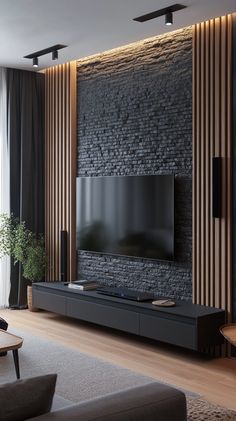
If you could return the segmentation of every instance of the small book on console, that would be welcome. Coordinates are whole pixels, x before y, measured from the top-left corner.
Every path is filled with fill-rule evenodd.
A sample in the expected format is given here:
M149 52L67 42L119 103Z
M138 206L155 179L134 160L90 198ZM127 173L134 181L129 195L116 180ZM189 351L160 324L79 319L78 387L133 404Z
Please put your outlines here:
M74 289L72 288L84 291L89 290L94 290L99 287L99 284L93 281L81 280L79 281L75 281L68 284L68 287Z

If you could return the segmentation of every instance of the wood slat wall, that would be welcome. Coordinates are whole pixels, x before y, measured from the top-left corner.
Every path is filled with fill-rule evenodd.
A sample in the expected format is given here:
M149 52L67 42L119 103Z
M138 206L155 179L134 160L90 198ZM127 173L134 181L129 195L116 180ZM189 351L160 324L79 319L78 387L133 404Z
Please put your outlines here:
M68 271L67 277L71 280L76 279L76 238L75 207L76 185L76 63L75 61L53 67L45 70L45 95L46 101L45 108L46 112L45 121L45 141L46 161L45 192L46 199L45 220L46 221L45 228L46 246L48 258L48 268L47 279L52 281L59 280L60 256L60 231L65 229L68 233L68 257L67 261Z
M225 309L227 314L227 320L231 321L232 309L232 243L231 239L232 223L232 194L231 190L232 182L232 135L231 131L232 123L232 14L194 25L193 30L193 303L213 306ZM222 218L212 218L212 157L222 157Z

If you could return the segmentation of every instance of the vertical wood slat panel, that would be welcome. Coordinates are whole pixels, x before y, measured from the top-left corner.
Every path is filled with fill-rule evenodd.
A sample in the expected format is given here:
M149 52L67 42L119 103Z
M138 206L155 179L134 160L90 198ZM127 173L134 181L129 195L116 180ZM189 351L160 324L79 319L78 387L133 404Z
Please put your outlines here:
M200 147L201 151L200 156L200 183L201 187L200 206L200 217L201 229L200 236L201 240L200 244L201 258L201 275L200 280L201 284L200 293L200 299L203 304L205 304L205 240L205 182L205 162L204 158L205 152L205 138L204 134L205 130L205 121L204 116L205 108L204 104L205 100L205 94L204 96L205 88L205 73L204 69L205 59L205 47L204 49L205 41L205 23L201 23L200 26L201 43L200 46L200 76L201 74L200 83L200 102L199 100L200 108L199 112L200 126Z
M227 266L228 270L227 289L228 291L232 291L232 235L231 237L232 229L232 165L232 157L233 153L232 140L231 142L232 136L233 107L232 96L232 86L233 82L232 69L233 64L232 63L232 40L233 36L232 29L232 15L227 15L227 22L228 26L227 35L227 67L226 71L227 77L227 99L226 103L227 105L226 109L227 129L227 165L226 163L227 171L227 222L228 220L227 229L227 247L228 245L227 254ZM228 319L231 320L232 306L232 298L231 294L227 294L227 308L229 311Z
M61 186L62 180L62 137L61 124L60 126L60 130L58 130L58 165L59 169L58 178L58 222L59 226L62 226L61 219L61 208L60 204L62 203ZM62 94L61 96L62 90L62 74L58 79L58 120L61 121L62 117ZM59 250L58 252L60 256L61 250L61 246L59 240Z
M59 146L59 127L58 110L59 112L58 105L58 96L59 92L58 85L58 72L55 72L54 78L55 86L54 96L55 100L54 113L55 111L55 157L58 159L55 159L55 200L54 204L55 208L54 210L55 220L55 269L59 267L59 234L57 229L56 229L59 225L58 224L58 217L59 207L60 205L58 201L59 199L59 173L58 168ZM57 275L55 272L55 276Z
M62 199L63 207L62 205L63 213L63 217L62 226L64 230L66 226L66 224L65 217L66 209L64 204L66 203L65 194L66 189L65 185L66 177L65 178L66 170L66 164L65 160L66 152L65 148L66 140L66 112L67 108L66 95L66 77L67 79L65 63L63 66L63 108L62 129L63 136L62 141L62 145L63 149L62 154L63 154L62 171Z
M197 160L196 164L197 172L197 202L199 203L199 207L197 209L197 249L201 251L201 184L200 180L201 170L200 160L201 154L200 131L201 129L200 110L201 109L200 102L200 90L197 90ZM200 302L201 300L201 255L199 252L200 263L197 267L198 281L199 281L197 291L197 301ZM200 68L201 64L200 56L201 52L200 48L201 44L201 37L200 25L198 25L198 33L197 46L198 54L197 56L198 60L197 64L197 68ZM201 81L200 72L198 72L198 78L197 82L200 87Z
M232 16L228 15L223 17L210 20L201 24L194 25L193 30L193 302L226 309L227 321L231 321L232 309L232 272L231 268L232 252L231 236L232 220L231 209L232 205L232 154L231 135L232 113ZM212 218L212 160L213 156L222 157L222 218Z
M196 82L196 28L193 32L193 39L192 48L193 52L192 59L193 67L192 76L192 80L193 92L196 92L196 86L195 88ZM192 95L192 100L193 120L192 118L193 126L193 144L192 148L193 152L193 157L196 158L196 96ZM192 246L193 258L196 254L196 209L193 205L192 214L192 225L193 229L192 230L194 240ZM193 301L196 302L196 260L194 257L192 260L192 293ZM196 163L194 158L193 160L193 174L195 174L192 183L192 204L196 203Z
M70 201L71 205L69 210L70 214L69 240L70 244L70 253L69 258L71 262L70 269L70 279L72 279L76 273L76 260L72 254L76 248L76 229L75 231L76 223L76 184L75 184L77 168L77 158L75 161L74 157L77 157L77 135L76 137L77 129L77 116L76 112L71 112L70 121L71 121L70 128L70 139L71 137L69 156L70 154L70 174L69 172L70 180L69 184L70 188ZM71 63L70 80L70 86L76 86L76 63L75 61ZM70 110L76 110L76 105L77 99L76 88L71 92L70 99Z
M226 16L221 17L221 18L221 59L220 63L221 83L220 91L221 107L221 133L220 154L223 158L222 163L222 184L227 187L226 171L227 149L227 131L226 108L226 43L226 39L227 23ZM227 248L226 233L227 217L223 217L221 223L221 263L221 271L220 276L222 280L225 276L226 281L227 279ZM221 307L226 308L227 304L226 293L227 295L226 285L227 287L227 282L221 282ZM227 216L227 188L222 190L222 214Z
M54 246L53 248L54 242L54 158L54 107L53 94L54 96L53 81L53 69L51 69L50 74L50 87L49 85L50 93L50 97L51 101L50 105L51 123L51 132L50 137L51 141L49 145L51 150L51 159L50 163L51 169L51 193L50 202L51 206L50 213L51 213L50 217L51 221L50 234L50 250L51 258L50 263L52 274L52 279L56 278L55 277L54 272L55 265L54 260Z
M215 74L215 87L214 85L215 93L215 100L214 121L213 123L215 127L215 138L214 142L215 156L217 157L221 156L220 153L220 91L220 71L219 67L220 61L220 18L215 18L215 43L214 47L215 51L215 61L213 64L213 70ZM221 293L220 282L220 221L217 217L214 219L215 239L214 247L215 261L215 268L216 266L215 275L215 303L216 307L220 307L220 297Z
M45 208L45 229L46 245L48 260L48 268L47 279L51 281L59 280L60 266L60 231L65 229L68 233L68 272L67 276L70 281L76 278L76 250L75 241L76 235L75 216L76 172L76 61L64 64L45 70L45 80L46 99L45 108L46 112L45 121L46 160L45 179L45 199L46 203Z
M212 175L213 168L212 163L212 158L215 154L214 142L215 140L214 110L215 98L215 92L214 85L215 87L214 66L214 62L215 52L214 48L215 40L215 22L213 18L210 22L210 43L209 47L210 51L210 81L209 85L210 89L210 135L210 153L209 157L210 163L210 185L211 187L213 182ZM214 220L212 217L212 209L213 205L212 198L212 192L210 188L209 194L210 194L211 211L210 226L211 230L210 235L210 293L210 305L215 307L215 258L214 251L215 237L215 233L214 226L215 228Z
M205 195L206 199L205 210L205 272L208 282L205 282L205 297L204 302L209 304L210 298L210 254L209 250L210 236L210 209L210 200L209 196L210 188L210 172L209 151L210 147L209 136L209 108L210 110L209 102L210 98L209 91L209 83L208 83L210 75L209 74L209 47L210 37L209 20L205 24L205 60L204 67L205 77L205 99L204 108L206 113L205 116L205 130L204 134L205 140L204 156L205 166Z
M65 172L66 176L65 181L66 186L65 195L66 193L65 200L68 201L69 201L68 187L68 170L69 172L68 163L68 143L67 141L69 133L68 132L69 111L69 107L67 107L66 110L66 135L65 140L66 138L65 149L66 158L65 156L66 169ZM67 65L66 67L66 102L68 105L69 99L68 87L69 83L69 73ZM65 208L66 213L65 218L66 227L68 224L68 210L66 206Z
M45 82L45 114L48 115L49 120L50 118L50 106L49 83L49 79L47 78ZM45 214L49 215L49 207L50 189L50 185L48 182L48 186L46 190L45 188L45 199L46 207ZM48 142L45 142L45 159L47 163L50 159L50 149L48 146ZM45 180L50 180L51 176L50 171L50 167L47 165L45 165ZM50 237L51 236L47 235L45 240L46 242L46 252L49 257L50 243ZM49 233L50 227L50 218L48 217L45 221L45 230L48 234ZM50 128L47 124L45 127L45 137L47 140L50 136ZM50 266L47 271L50 272Z
M193 180L194 190L193 203L199 203L198 207L193 207L193 213L194 217L193 224L194 224L193 231L193 236L195 240L193 246L194 253L193 258L193 266L194 270L193 275L193 292L194 290L193 298L194 302L200 302L201 288L201 253L198 254L199 260L194 259L201 246L201 219L200 215L201 209L201 200L200 165L200 157L201 153L200 144L200 132L201 128L200 113L200 90L198 88L201 82L199 69L201 65L201 52L200 48L201 44L200 32L200 24L196 24L193 39L194 40L193 49L193 56L195 57L194 64L195 66L193 70L193 89L195 93L193 96L193 104L194 116L193 120L194 124L193 129L193 161L194 175Z

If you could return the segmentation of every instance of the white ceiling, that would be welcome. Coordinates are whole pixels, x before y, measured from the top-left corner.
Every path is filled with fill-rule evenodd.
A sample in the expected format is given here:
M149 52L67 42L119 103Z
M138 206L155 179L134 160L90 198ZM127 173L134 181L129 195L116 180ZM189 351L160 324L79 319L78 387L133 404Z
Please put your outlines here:
M145 23L133 22L133 18L174 4L177 0L0 0L0 66L11 67L32 70L32 61L23 58L23 56L59 43L69 45L64 50L60 51L58 63L60 63L90 55L146 38L183 27L215 17L236 11L236 0L184 0L179 2L189 7L174 14L174 24L171 28L164 25L164 16ZM51 59L51 54L40 58L40 69L56 64Z

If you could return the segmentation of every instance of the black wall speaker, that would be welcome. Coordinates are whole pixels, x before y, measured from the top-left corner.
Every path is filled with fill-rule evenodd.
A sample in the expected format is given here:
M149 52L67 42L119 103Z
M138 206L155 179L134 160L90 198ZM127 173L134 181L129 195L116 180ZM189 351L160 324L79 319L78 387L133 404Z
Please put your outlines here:
M61 230L60 235L61 254L60 259L60 281L65 282L67 281L67 231Z
M212 216L215 218L220 218L221 216L221 202L222 184L221 179L222 181L222 175L221 177L222 169L222 158L218 157L213 157L212 168Z

